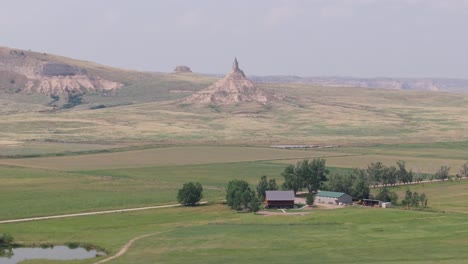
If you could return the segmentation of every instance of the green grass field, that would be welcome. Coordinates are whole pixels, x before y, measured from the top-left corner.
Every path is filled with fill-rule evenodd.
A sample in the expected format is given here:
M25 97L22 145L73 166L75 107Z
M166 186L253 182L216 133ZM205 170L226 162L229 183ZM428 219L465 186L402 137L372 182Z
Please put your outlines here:
M108 263L150 263L157 259L159 263L179 263L189 261L193 263L283 263L291 259L299 263L310 263L311 256L320 263L464 263L468 253L460 246L468 241L468 224L465 220L468 212L468 180L457 182L433 183L409 187L414 190L428 194L430 208L426 211L411 211L399 209L379 209L352 207L334 210L314 209L307 216L262 216L250 214L239 214L228 209L225 205L215 204L200 207L163 209L12 224L0 224L0 232L12 233L19 242L27 244L79 242L93 244L113 254L131 239L144 234L155 234L137 241L122 257ZM169 203L175 202L175 193L182 183L191 180L201 181L205 188L205 200L218 201L224 197L224 188L227 181L234 178L244 179L255 185L262 174L278 179L281 184L279 173L284 168L284 164L261 161L251 162L181 165L118 169L83 170L71 172L30 168L0 167L1 180L0 200L10 202L1 204L1 219L97 210ZM63 263L94 263L93 259ZM33 260L24 263L53 263L49 261ZM397 187L400 194L407 187ZM427 252L428 245L432 250Z
M279 174L284 166L279 164L259 163L240 163L174 166L166 166L142 168L67 172L48 170L11 167L0 167L0 175L2 175L2 181L0 185L0 200L8 200L9 202L0 204L0 220L69 213L145 206L161 204L176 203L176 193L183 183L190 181L198 181L202 183L205 189L204 195L205 199L212 200L224 199L224 188L228 181L236 178L245 179L254 184L258 181L261 175L275 176L279 180Z
M401 200L404 198L404 193L408 188L412 191L416 191L419 193L425 193L429 198L429 206L433 209L441 211L450 212L468 213L468 184L466 179L459 181L451 181L428 183L412 186L406 186L394 187L398 194Z
M221 205L211 205L193 208L178 208L110 215L92 216L69 219L2 225L2 231L15 234L18 240L27 243L36 243L43 242L61 244L71 241L92 243L107 249L112 254L133 237L145 234L154 234L136 242L125 255L108 263L150 263L156 260L160 263L180 263L185 262L200 263L282 263L293 260L299 263L310 263L313 256L313 262L324 263L464 263L468 253L463 246L468 238L468 225L465 214L412 211L392 209L350 208L334 210L314 210L307 216L262 216L250 214L238 214ZM93 259L68 263L94 263ZM31 261L26 263L52 263L47 261Z

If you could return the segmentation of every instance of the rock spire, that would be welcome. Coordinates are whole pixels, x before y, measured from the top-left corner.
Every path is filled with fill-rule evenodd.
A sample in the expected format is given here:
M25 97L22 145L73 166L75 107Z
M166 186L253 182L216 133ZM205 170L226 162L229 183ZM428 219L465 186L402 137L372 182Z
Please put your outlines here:
M225 77L214 84L204 89L199 91L185 99L182 103L189 104L214 104L218 105L233 104L245 102L254 102L262 104L268 103L270 97L260 88L256 86L253 82L246 77L243 71L239 68L239 64L236 57L235 59L232 68L232 69Z

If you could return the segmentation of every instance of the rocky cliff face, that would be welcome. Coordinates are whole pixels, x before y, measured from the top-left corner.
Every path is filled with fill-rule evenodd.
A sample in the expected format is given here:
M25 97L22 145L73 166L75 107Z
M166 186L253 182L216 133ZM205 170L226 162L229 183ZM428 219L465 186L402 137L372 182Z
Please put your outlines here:
M251 80L247 79L243 71L239 67L237 59L235 59L232 70L222 79L218 81L214 84L190 96L183 101L184 104L214 104L219 105L232 104L246 102L255 102L261 104L266 104L273 98L264 91L255 85Z
M84 93L91 92L96 92L113 91L123 86L122 84L114 81L104 79L98 76L92 76L84 69L76 66L61 62L54 61L51 56L44 53L40 53L10 49L6 48L0 48L0 76L8 78L0 83L0 88L9 91L29 93L37 93L49 95L57 95L72 92Z

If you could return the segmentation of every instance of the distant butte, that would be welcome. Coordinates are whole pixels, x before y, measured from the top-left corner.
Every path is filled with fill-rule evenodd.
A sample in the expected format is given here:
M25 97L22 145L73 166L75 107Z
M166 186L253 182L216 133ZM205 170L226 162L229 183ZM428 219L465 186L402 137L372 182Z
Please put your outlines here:
M255 102L264 105L268 103L271 97L267 95L267 93L260 88L253 82L247 78L244 73L240 68L236 57L234 61L232 69L225 77L212 85L204 89L199 91L185 99L182 103L187 104L208 104L223 105L247 102Z

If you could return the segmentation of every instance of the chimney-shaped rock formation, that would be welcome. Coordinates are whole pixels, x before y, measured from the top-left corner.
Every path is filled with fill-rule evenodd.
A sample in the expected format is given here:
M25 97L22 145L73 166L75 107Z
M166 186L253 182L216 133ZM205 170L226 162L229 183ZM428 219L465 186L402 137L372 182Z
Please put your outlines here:
M232 69L225 77L214 84L190 96L183 101L184 104L214 104L218 105L239 103L244 102L256 102L262 104L266 104L269 100L270 97L261 89L256 86L251 80L247 79L243 71L239 68L239 64L236 57L235 58Z

